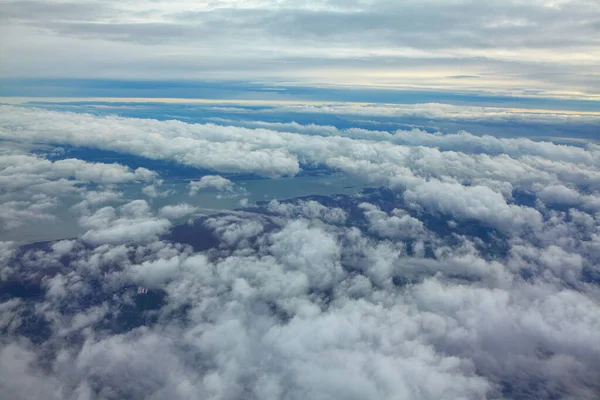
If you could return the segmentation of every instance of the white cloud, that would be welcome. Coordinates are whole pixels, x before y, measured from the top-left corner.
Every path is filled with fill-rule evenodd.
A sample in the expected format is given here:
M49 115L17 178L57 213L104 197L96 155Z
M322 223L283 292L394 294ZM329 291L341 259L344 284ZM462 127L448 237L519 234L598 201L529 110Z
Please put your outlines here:
M268 203L267 207L268 211L291 218L294 217L303 217L309 219L319 219L329 223L344 223L347 218L347 213L342 209L338 207L333 208L329 208L313 200L303 201L299 201L295 203L282 203L276 200L273 200Z
M366 216L369 223L369 230L383 237L398 238L420 238L424 236L426 229L421 221L409 215L404 211L399 209L394 209L391 216L379 209L378 207L368 203L363 203L358 206L364 210Z
M156 178L156 174L144 168L138 168L132 172L128 167L117 164L90 163L77 159L65 159L52 162L29 154L15 154L13 155L0 155L0 182L6 189L15 190L26 188L33 190L37 189L46 193L51 189L50 183L56 182L61 183L68 179L68 185L73 185L77 182L103 184L114 184L135 181L151 181Z
M398 118L417 117L427 119L451 121L469 121L515 123L513 122L550 124L571 123L583 123L596 124L600 116L593 111L545 110L458 105L438 103L404 104L391 104L369 103L365 104L347 103L305 104L299 102L298 104L273 104L273 111L297 114L324 114L369 117L393 117ZM218 120L217 121L229 124L291 132L316 135L341 135L349 137L376 140L391 140L401 144L436 146L449 150L451 149L496 152L500 149L507 149L512 152L544 151L548 147L548 143L537 143L517 138L496 138L492 136L473 136L466 132L449 135L430 135L418 128L410 131L398 130L392 133L385 131L374 131L358 128L337 129L336 127L311 124L303 125L295 122L287 123L256 121ZM555 153L565 149L568 153L574 150L563 146L552 146ZM231 112L235 111L231 106Z
M90 215L84 215L79 218L80 225L89 230L81 237L84 241L94 245L126 243L140 243L155 240L159 235L167 233L172 226L168 219L154 217L151 212L148 204L143 200L136 200L119 207L119 210L109 206L102 208Z
M49 197L45 195L38 195L36 198L35 196L29 201L7 201L0 204L0 215L1 229L6 230L10 230L30 223L34 223L55 221L56 217L50 211L57 206L57 202L55 198Z
M258 235L263 232L264 228L262 221L244 218L234 215L229 215L219 218L210 218L204 222L206 226L214 230L222 242L230 246L236 246L242 248L248 244L248 240Z
M11 140L44 142L49 136L55 141L77 145L94 146L152 158L167 159L190 165L230 172L251 172L270 177L296 174L299 170L299 159L322 164L354 174L375 184L407 184L414 175L422 179L431 176L439 178L450 177L465 183L476 181L495 186L510 184L516 189L531 190L532 183L553 184L568 182L597 187L600 176L597 165L598 151L592 147L588 149L535 142L528 139L503 139L481 138L466 134L439 136L417 132L416 139L409 142L410 146L372 140L333 136L321 137L274 131L184 123L176 121L158 121L128 118L102 117L80 114L62 113L5 106L0 114L0 135ZM217 189L226 190L230 184L213 176L191 186L191 192L211 185ZM490 147L492 154L468 154L472 151L480 152ZM416 145L440 145L443 151L429 147L412 147ZM153 132L153 141L145 140L148 131ZM38 130L38 122L44 120L44 129ZM17 126L20 132L18 138L13 133ZM94 127L83 131L80 126ZM464 146L463 150L455 151L460 145Z
M168 196L174 192L172 189L168 190L160 191L160 188L165 181L162 179L154 179L151 185L145 186L141 189L142 193L152 199L157 198L163 198Z
M459 184L449 183L431 180L413 189L409 189L404 192L404 197L408 202L426 209L431 209L447 215L465 220L474 219L501 230L519 229L524 227L539 228L542 223L542 216L537 210L527 207L507 204L502 195L484 186L465 187Z
M218 191L224 191L229 192L233 191L235 186L234 183L227 179L217 175L207 175L196 181L191 181L189 184L190 195L192 196L196 194L200 191L206 189L215 189Z
M63 240L55 242L54 242L51 247L54 252L59 255L67 255L71 253L75 247L77 243L75 240Z
M159 216L169 219L178 219L187 216L196 212L198 208L189 204L185 203L181 203L176 205L169 205L162 207L159 211Z
M545 203L550 204L572 205L576 205L580 203L580 195L578 191L567 187L563 185L553 185L551 186L546 186L536 193L537 197Z
M528 139L500 139L463 133L455 135L437 135L416 131L411 135L397 131L382 141L383 132L375 133L375 140L365 139L371 134L363 131L356 139L351 129L340 135L311 136L279 131L129 118L105 117L4 106L0 115L0 136L12 141L45 142L49 136L55 142L123 151L147 157L172 160L180 163L232 172L249 172L272 177L298 173L300 160L340 170L372 185L384 185L398 191L406 190L405 199L417 206L425 207L457 218L481 220L503 231L539 226L540 214L534 207L512 204L512 191L532 192L545 199L550 188L566 187L572 198L579 197L590 211L596 210L595 191L600 190L600 171L597 165L598 151L593 145L585 148L533 141ZM28 155L11 153L3 158L7 164L2 173L12 191L19 187L26 193L53 193L79 189L74 187L77 178L104 185L118 182L146 181L161 184L153 172L142 169L132 171L120 165L93 164L77 160L67 160L52 162ZM218 175L209 175L190 183L190 194L208 188L228 193L238 190L232 182ZM310 209L287 211L283 215L302 215L314 219L320 211ZM147 140L148 131L152 133L152 140Z
M84 194L84 198L87 203L94 206L111 202L115 202L121 200L123 194L121 192L117 192L109 190L100 192L96 191L90 191Z
M273 243L270 250L283 264L288 269L301 271L306 274L311 286L319 288L330 287L335 284L342 274L340 262L340 250L334 238L320 228L310 226L306 223L301 221L295 221L284 227L280 232L272 235Z
M595 208L600 182L595 147L577 148L523 140L507 141L461 134L448 137L416 133L414 138L375 140L343 133L310 136L264 129L250 129L7 108L0 118L0 133L5 139L38 142L52 134L57 142L118 150L199 166L273 176L298 172L299 161L327 165L386 188L353 196L333 196L323 203L311 200L272 201L251 211L217 214L178 228L191 232L177 244L168 236L173 220L195 213L197 207L184 203L152 206L164 199L125 201L117 184L142 181L158 187L155 173L118 166L74 161L59 163L24 154L6 156L1 174L12 186L0 199L12 219L19 209L48 214L56 188L71 187L86 205L75 209L84 232L79 238L19 248L15 243L0 242L1 284L27 295L0 301L0 386L13 398L229 398L298 398L465 399L534 397L542 399L568 397L594 400L600 392L596 376L600 366L598 283L600 256L600 217ZM191 189L234 190L232 181L211 175L191 184ZM80 191L72 181L98 185L98 189ZM519 189L534 200L519 203ZM138 286L148 287L150 293L135 293ZM569 207L545 207L552 201ZM191 245L211 248L197 252Z
M58 221L55 212L65 199L77 194L81 195L84 199L72 209L78 211L120 200L122 193L112 190L113 185L135 182L154 181L157 174L144 168L131 169L123 165L115 164L92 163L77 159L50 161L31 154L25 154L20 150L0 154L0 185L4 190L0 192L0 230L13 230L31 223ZM87 192L87 185L101 189Z
M212 252L194 253L190 248L157 241L132 244L127 236L111 235L115 244L81 248L64 272L69 276L48 278L47 298L42 312L52 319L63 302L73 303L93 289L125 307L139 284L168 295L154 323L118 334L94 327L119 307L89 305L57 320L50 342L62 344L64 350L46 361L52 364L51 374L35 368L39 354L16 341L1 345L0 363L7 376L24 376L58 397L71 398L85 392L106 396L187 398L191 396L280 398L285 393L298 398L315 397L330 398L359 396L382 398L496 398L498 386L509 382L513 395L530 389L535 381L552 379L556 386L544 389L549 393L569 393L584 399L593 399L597 386L593 378L600 346L596 333L600 318L590 287L579 292L561 285L562 280L578 284L584 257L555 246L518 253L551 272L558 282L536 273L537 281L525 282L510 268L517 258L514 250L509 259L485 260L465 238L459 246L449 237L435 238L432 233L416 235L419 240L438 241L434 258L407 257L402 245L364 236L359 229L325 224L323 206L305 202L281 209L294 215L279 214L272 223L260 215L247 213L213 216L205 222L235 253ZM124 224L140 226L141 222L156 220L145 201L135 201L118 208L104 207L84 220L93 231ZM362 204L370 226L394 238L406 215L398 210L389 215L372 204ZM61 341L61 332L83 334L82 348ZM51 252L61 254L78 245L72 241L55 242ZM6 385L18 396L42 396L13 384ZM6 362L17 353L28 359L28 368ZM295 212L319 210L312 222ZM81 286L101 277L100 286L83 290ZM412 284L399 287L396 278L409 279ZM16 305L0 312L17 313ZM283 203L270 203L276 210ZM352 257L354 266L344 265ZM584 214L576 219L585 224Z
M36 359L36 355L34 351L16 343L0 346L0 384L3 389L3 396L13 399L41 399L45 398L56 399L60 398L59 381L55 378L45 376L32 365Z

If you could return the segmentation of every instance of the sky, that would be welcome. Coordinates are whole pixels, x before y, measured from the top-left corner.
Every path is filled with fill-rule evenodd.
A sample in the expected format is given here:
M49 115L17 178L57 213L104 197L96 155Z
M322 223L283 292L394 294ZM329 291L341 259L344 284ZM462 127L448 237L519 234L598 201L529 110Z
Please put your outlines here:
M0 397L4 400L305 400L576 400L598 400L600 393L600 2L591 0L471 1L464 0L196 1L0 1Z
M585 99L597 99L600 94L600 4L594 0L537 0L527 1L421 0L417 1L359 0L289 1L285 0L211 1L2 1L0 19L0 78L82 78L132 80L236 81L328 87L339 86L463 91L476 93Z

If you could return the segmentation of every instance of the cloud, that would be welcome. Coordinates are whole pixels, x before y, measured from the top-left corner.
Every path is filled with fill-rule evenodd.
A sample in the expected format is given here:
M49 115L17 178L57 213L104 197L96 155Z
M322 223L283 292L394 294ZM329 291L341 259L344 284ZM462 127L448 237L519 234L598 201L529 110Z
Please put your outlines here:
M311 286L319 288L333 286L342 274L340 262L340 250L334 238L320 228L312 227L301 221L294 221L272 236L273 243L270 250L286 267L295 270L301 270L307 277Z
M230 215L219 218L210 218L205 221L205 225L213 230L215 234L219 237L220 241L229 246L242 248L249 245L249 240L264 232L264 221L245 218L234 215Z
M109 190L107 191L100 192L96 191L90 191L85 194L84 198L87 203L91 205L95 205L104 204L108 202L113 202L122 200L122 192L116 192Z
M138 233L110 234L114 242L92 242L83 234L84 247L79 240L55 242L50 250L33 250L39 262L68 254L72 257L41 274L47 275L41 316L53 321L48 343L61 344L63 351L48 355L52 373L37 368L42 351L12 339L19 335L14 330L0 353L4 376L24 376L45 392L39 394L27 385L4 383L15 396L43 397L52 392L63 398L75 398L83 393L100 398L118 395L133 398L153 396L184 398L192 396L280 398L284 393L301 398L319 396L326 398L361 396L384 398L495 398L502 394L519 397L531 389L542 399L561 392L592 399L598 391L593 372L598 366L596 354L600 349L595 331L600 316L587 288L580 292L560 284L563 280L577 284L584 259L557 246L520 252L534 263L553 272L558 281L543 281L543 273L534 274L539 281L525 281L503 264L509 259L485 260L475 249L476 237L457 246L453 238L424 232L422 222L397 210L389 214L372 205L377 198L361 204L369 224L363 232L359 221L321 218L326 215L336 215L336 208L308 201L291 204L271 202L264 208L277 214L274 218L251 213L235 213L207 218L204 223L233 253L217 249L196 253L188 247L158 240L130 241ZM143 222L157 221L146 202L137 200L116 208L105 207L81 221L94 232L123 225L146 228ZM146 322L119 333L100 328L140 301L133 292L138 284L151 288L147 296L168 295L160 307L130 312L129 320L134 323L138 311L146 313ZM424 241L437 241L434 257L408 257L400 241L398 245L379 239L379 235L401 240L408 237ZM6 255L22 279L28 279L25 265L34 255L8 251ZM4 305L4 315L21 315L17 305ZM534 383L551 379L553 384L538 390ZM56 314L64 302L76 305ZM17 355L27 363L6 363ZM69 334L83 335L77 340L65 341ZM401 286L402 279L412 279L412 285ZM98 286L88 286L101 276ZM356 260L352 268L347 257ZM250 366L263 365L258 371Z
M0 349L0 383L7 398L16 399L28 398L35 399L41 399L45 397L56 398L59 396L59 381L50 377L46 377L31 367L31 364L35 362L36 355L32 350L14 343L4 346Z
M111 150L214 169L219 173L240 171L271 176L295 174L303 164L324 166L372 187L354 195L319 196L257 203L241 211L220 212L174 228L172 221L196 213L196 207L186 203L166 204L168 198L134 199L122 184L135 182L159 188L156 172L74 160L63 163L28 154L24 146L6 157L0 173L8 181L26 178L0 193L9 220L21 210L51 215L54 194L44 184L69 186L82 234L66 240L29 245L0 241L0 385L11 398L166 398L267 399L292 398L470 399L521 398L597 398L600 354L598 288L600 257L600 223L596 206L600 182L595 147L562 146L524 139L512 140L468 135L411 134L326 129L317 136L318 127L262 127L258 129L75 114L9 107L0 116L1 138L30 144L47 141ZM233 191L234 183L217 174L193 182L187 189ZM264 159L269 154L282 155L282 159Z
M167 232L171 228L171 224L167 219L161 218L156 218L152 216L149 205L143 200L134 200L116 209L110 206L104 207L94 212L93 214L81 216L79 220L80 225L89 230L81 237L84 241L97 246L102 244L133 243L145 242L155 240L158 236ZM182 210L169 208L167 213L172 216L174 211L180 211Z
M318 224L291 216L267 229L268 221L250 212L209 217L205 223L237 252L224 257L218 253L196 253L184 246L173 246L161 241L83 247L75 253L76 242L56 242L51 251L76 256L64 265L58 264L46 294L42 315L50 319L64 301L77 305L71 312L67 308L54 324L48 343L61 343L64 349L48 360L53 366L50 373L36 368L41 352L15 340L1 346L3 376L25 376L45 393L37 395L30 386L4 383L15 396L56 396L74 398L84 393L99 398L117 395L135 398L158 396L185 398L191 396L280 398L285 392L294 397L334 397L421 398L494 398L503 393L518 398L529 391L544 399L563 392L592 400L599 389L592 373L598 366L596 354L600 349L595 331L600 318L595 301L584 291L540 281L528 282L510 274L501 260L486 261L469 245L455 246L449 238L438 238L448 245L434 259L409 257L377 238L362 247L355 228ZM145 284L154 293L167 292L168 300L158 309L146 309L148 323L117 334L98 327L128 308L136 285ZM547 268L567 271L566 264L581 267L581 261L555 246L531 256L532 262L548 263ZM117 304L107 307L77 302L93 292L80 292L74 282L85 282L104 277L94 292L100 305L116 295ZM154 219L143 202L133 202L118 209L121 218ZM349 269L342 260L351 252L360 254L366 269ZM362 204L374 222L384 215L374 205ZM61 283L63 297L56 297L59 275L65 273L71 283ZM84 335L79 341L65 342L59 332ZM394 284L399 277L412 278L423 277L404 287ZM456 279L455 275L488 278L477 283ZM549 380L554 384L536 390L535 382ZM25 364L3 362L18 355ZM2 312L20 313L16 304ZM106 226L99 215L92 226ZM509 280L498 280L499 274L508 274ZM261 364L260 371L250 367ZM253 245L248 239L259 238Z
M225 191L230 192L234 190L234 184L229 180L220 176L216 175L207 175L202 177L199 181L192 181L189 183L190 195L192 196L196 194L200 191L204 189L215 189L218 191Z
M157 179L151 184L153 185L146 186L142 188L142 193L151 198L157 198L166 197L171 194L172 194L173 190L169 190L159 191L159 187L162 185L163 181L162 179Z
M544 202L550 204L577 205L580 201L580 194L575 190L562 185L554 185L552 186L547 186L537 192L537 197Z
M424 236L426 229L421 221L409 215L405 211L398 209L394 209L391 216L379 209L378 207L368 203L363 203L358 206L364 210L366 216L369 223L369 230L383 237L409 238L414 237L419 238Z
M131 169L123 165L115 164L92 163L77 159L69 159L50 161L38 156L19 151L0 153L0 183L3 189L0 193L0 219L2 223L0 230L12 230L31 223L57 221L57 216L52 212L60 206L65 197L79 194L84 198L74 209L78 209L97 206L104 203L119 201L122 194L111 190L87 191L86 185L105 187L124 183L153 181L157 177L156 173L144 168Z
M495 0L487 3L428 1L425 7L409 2L395 3L384 1L342 3L334 0L315 4L288 1L224 2L216 6L193 2L157 3L150 7L141 3L106 2L101 5L89 3L73 5L46 1L5 2L2 18L3 37L21 37L19 42L4 40L1 44L7 60L1 73L5 76L18 76L117 77L169 78L285 81L405 87L445 88L483 92L496 91L561 95L598 95L598 86L595 77L597 43L591 39L598 33L594 20L600 12L595 2L579 0L562 3L547 1L518 3ZM473 22L464 27L465 18Z
M30 223L34 223L46 221L55 221L56 218L50 211L58 205L56 199L43 194L32 196L31 201L7 201L0 204L0 218L3 230L10 230Z
M92 190L88 191L82 191L80 194L83 199L82 201L71 207L71 211L75 211L77 213L86 213L90 210L106 204L123 202L123 193L115 191L114 188L109 188L102 191L96 191Z
M520 268L529 268L531 273L540 276L545 276L551 279L554 277L571 283L576 284L580 279L584 263L584 259L579 253L571 253L556 245L550 245L545 248L536 248L532 246L514 246L511 253L513 265L520 265Z
M181 203L176 205L169 205L162 207L159 211L159 216L169 219L176 219L184 217L192 214L197 211L197 207L191 205L186 203Z
M267 210L276 214L283 215L288 218L297 217L303 217L309 219L319 219L329 223L344 223L347 218L347 213L342 209L338 207L333 208L329 208L313 200L303 201L299 201L296 203L283 203L276 200L271 200L267 206Z
M538 228L542 225L542 216L537 210L527 207L507 204L502 195L484 186L465 187L461 185L431 180L413 189L406 190L403 195L406 201L420 207L430 209L462 219L475 219L502 230L527 227Z
M82 114L63 113L5 106L1 114L1 136L10 140L44 142L50 134L55 141L119 151L156 159L172 160L183 164L229 172L250 172L269 177L293 175L300 171L299 160L322 164L366 177L373 182L386 183L391 179L406 181L404 166L408 167L414 175L443 177L454 176L464 181L477 179L494 180L511 183L515 188L531 189L532 182L555 183L562 180L589 185L597 181L599 174L596 167L597 151L593 146L588 149L537 142L527 139L495 139L464 134L454 135L432 135L421 132L415 132L417 138L407 145L379 141L380 133L375 132L376 140L371 140L365 131L360 138L332 136L320 137L268 130L185 123L174 121L160 121L130 118L98 117ZM152 141L144 140L148 131L154 132ZM491 155L485 154L469 155L473 152L480 153L490 148ZM36 128L41 119L46 125L41 131ZM79 127L86 124L95 128L82 131ZM12 133L18 127L21 133L18 138ZM412 147L416 146L441 146L440 150L430 147ZM397 135L406 138L406 134L396 132L391 138ZM373 168L378 170L371 173L363 172ZM225 188L226 183L221 180L220 187ZM202 188L207 182L199 181ZM120 132L117 139L114 132Z
M438 103L404 104L362 103L348 103L344 102L320 104L314 104L298 102L298 104L275 104L267 111L297 114L327 114L351 116L420 118L453 121L479 121L488 124L495 122L508 122L553 124L570 123L568 124L583 123L594 124L599 118L598 113L593 111L553 110L538 110L538 109L459 105ZM511 140L489 136L483 138L473 137L466 132L460 132L457 136L429 135L425 132L417 130L413 132L400 131L392 138L401 143L420 145L433 144L447 146L465 145L469 139L480 149L496 152L499 146L503 148L512 143L512 148L525 150L537 144L525 142L519 138ZM357 138L390 138L390 132L372 131L356 128L339 129L335 127L312 124L303 125L296 122L276 122L245 120L232 120L215 118L214 121L230 124L308 134L331 135L340 134ZM231 113L241 110L231 106L223 109Z
M49 170L56 176L74 177L76 180L107 184L112 184L135 179L145 180L153 178L153 174L142 168L133 173L129 172L127 167L116 164L90 164L77 159L67 159L50 162L29 157L22 160L8 159L9 163L23 166L25 171L31 171L34 173L43 169ZM42 165L36 165L36 162Z
M446 135L425 133L421 131L389 133L347 130L337 134L328 131L323 137L270 130L130 118L106 117L5 106L0 116L0 136L9 140L28 143L44 141L50 136L54 142L105 149L227 172L253 173L269 177L293 175L300 171L300 161L341 171L369 185L385 185L399 191L406 191L405 198L415 205L430 208L447 215L467 219L484 220L489 225L505 231L514 228L539 226L540 212L527 205L514 204L513 192L531 193L547 200L549 188L568 187L591 210L597 210L595 196L600 187L600 171L597 164L597 150L592 144L586 148L534 141L527 139L501 139L464 133ZM140 168L133 171L117 164L96 164L75 160L64 160L52 162L28 155L7 155L4 162L14 162L18 167L5 168L2 173L10 188L49 194L76 189L73 184L80 181L103 184L143 181L159 185L156 173ZM236 190L232 182L218 175L209 175L190 183L190 193L210 188L228 193ZM290 211L313 219L318 211ZM146 140L149 131L153 140Z
M89 115L48 112L46 118L58 118L53 121L46 121L44 130L48 132L52 131L52 141L80 146L84 145L99 148L129 153L153 159L173 160L186 165L199 166L220 171L239 172L253 172L267 176L293 175L299 171L298 159L284 149L277 146L263 146L267 142L275 138L268 130L252 138L242 139L247 130L233 127L222 133L217 127L210 125L197 125L192 131L188 130L190 125L176 121L163 121L120 118L101 118L102 123L98 124L93 122L97 117ZM9 137L13 140L20 141L14 134L14 128L25 121L10 117L8 113L2 112L2 116L7 118L3 126L3 137ZM85 175L97 179L104 177L107 183L122 178L112 171L90 171ZM31 123L27 140L46 142L49 136L41 135L41 131ZM65 169L69 167L75 168L75 161L65 160L59 164ZM81 123L95 127L98 131L88 130L84 133L81 129ZM144 179L149 179L148 173L142 169L138 175ZM170 133L161 128L171 126L174 130ZM150 141L146 129L152 132Z
M115 184L136 181L151 181L156 178L156 174L144 168L139 168L132 170L125 166L117 164L89 163L78 159L67 159L55 161L51 161L29 154L0 155L0 166L1 170L0 181L5 189L13 191L25 188L31 191L49 194L59 192L65 188L74 190L73 186L78 183Z

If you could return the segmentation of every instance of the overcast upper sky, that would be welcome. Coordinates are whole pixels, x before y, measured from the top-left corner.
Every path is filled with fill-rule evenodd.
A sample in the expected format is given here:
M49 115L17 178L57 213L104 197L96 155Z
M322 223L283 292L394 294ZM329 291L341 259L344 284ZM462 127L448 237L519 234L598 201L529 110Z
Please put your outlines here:
M0 5L0 78L77 78L239 80L280 83L354 85L455 90L527 95L597 99L600 94L600 3L596 0L491 0L487 1L463 0L335 0L313 1L300 0L146 1L11 1L1 0Z

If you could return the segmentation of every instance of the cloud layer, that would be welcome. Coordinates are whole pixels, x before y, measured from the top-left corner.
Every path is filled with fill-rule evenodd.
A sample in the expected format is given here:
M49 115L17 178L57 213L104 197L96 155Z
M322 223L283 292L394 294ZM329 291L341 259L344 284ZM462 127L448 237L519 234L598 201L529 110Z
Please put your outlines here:
M215 3L188 1L164 2L57 2L41 1L3 1L1 47L5 60L0 71L3 76L36 77L94 77L131 78L261 80L320 84L324 83L412 88L452 89L532 95L598 98L598 20L600 9L597 2L586 0L486 1L443 1L439 0L394 2L379 0L341 2L334 0L318 2L294 1L231 1Z
M53 217L52 208L68 203L84 233L72 239L36 244L0 243L0 388L8 399L179 399L202 398L227 399L398 399L596 399L600 393L597 377L600 370L600 149L594 144L578 147L524 139L506 139L462 133L442 135L417 130L388 132L294 124L241 127L67 113L20 107L2 107L0 113L0 138L11 148L0 153L0 221L18 221L30 214ZM174 221L196 214L199 209L188 203L164 204L162 197L131 198L126 183L138 182L155 188L163 184L156 171L75 159L49 160L31 149L59 144L109 150L214 170L181 186L184 191L226 193L240 188L219 174L243 172L269 177L304 173L319 165L330 173L349 175L374 187L353 195L315 196L301 199L275 200L200 218L176 227Z

